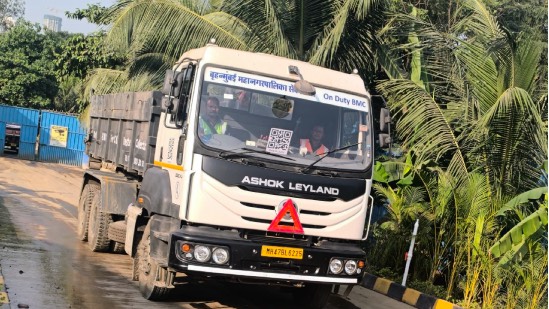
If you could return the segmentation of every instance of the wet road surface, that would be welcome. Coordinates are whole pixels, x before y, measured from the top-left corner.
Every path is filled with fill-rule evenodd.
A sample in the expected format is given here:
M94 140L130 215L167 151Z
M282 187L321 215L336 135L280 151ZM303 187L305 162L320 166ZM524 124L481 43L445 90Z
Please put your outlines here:
M166 302L151 302L143 299L139 292L137 283L131 280L131 259L126 255L90 252L86 244L76 239L76 209L82 172L79 168L0 157L0 264L12 308L27 304L30 308L261 308L293 308L291 295L275 287L241 285L223 282L185 283L183 277L172 295ZM379 294L356 286L349 298L333 295L327 308L353 309L358 308L413 308Z

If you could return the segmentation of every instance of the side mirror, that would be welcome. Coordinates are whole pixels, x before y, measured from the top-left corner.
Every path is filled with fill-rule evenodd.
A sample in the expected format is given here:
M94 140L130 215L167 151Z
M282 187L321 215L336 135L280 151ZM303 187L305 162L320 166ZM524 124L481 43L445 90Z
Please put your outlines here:
M166 73L163 86L162 93L165 95L176 97L179 97L183 83L184 76L183 72L170 70L167 70Z
M386 108L381 108L380 111L380 119L379 117L380 125L380 131L383 132L387 132L390 126L391 118L389 110Z
M381 148L386 148L386 147L390 146L391 140L391 138L389 134L385 134L383 133L378 135L379 137L379 144Z

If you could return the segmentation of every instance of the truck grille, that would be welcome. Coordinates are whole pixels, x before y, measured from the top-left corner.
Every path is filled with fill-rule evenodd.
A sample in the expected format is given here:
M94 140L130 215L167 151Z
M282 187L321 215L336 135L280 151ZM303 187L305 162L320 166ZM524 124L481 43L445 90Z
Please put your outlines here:
M296 246L304 247L312 245L312 238L308 236L287 234L266 232L245 231L243 237L254 242L265 244Z
M262 223L270 224L272 220L269 220L254 218L242 216L241 218L248 221ZM302 226L303 228L318 229L322 229L326 227L326 226L321 225L303 224L302 222ZM283 225L292 225L291 223L281 222L278 224Z
M258 204L243 202L239 202L243 205L248 207L262 209L271 210L275 211L275 206ZM321 216L327 216L331 214L332 213L325 212L306 210L299 210L300 214L314 215Z

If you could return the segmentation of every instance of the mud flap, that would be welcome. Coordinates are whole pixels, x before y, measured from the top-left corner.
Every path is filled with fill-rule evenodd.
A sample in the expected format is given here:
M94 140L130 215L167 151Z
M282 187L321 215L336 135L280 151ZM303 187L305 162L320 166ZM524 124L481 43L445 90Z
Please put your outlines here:
M132 257L134 257L135 253L135 248L134 244L135 240L135 234L138 217L142 215L142 208L130 204L127 211L126 226L126 233L125 244L124 248L126 253Z

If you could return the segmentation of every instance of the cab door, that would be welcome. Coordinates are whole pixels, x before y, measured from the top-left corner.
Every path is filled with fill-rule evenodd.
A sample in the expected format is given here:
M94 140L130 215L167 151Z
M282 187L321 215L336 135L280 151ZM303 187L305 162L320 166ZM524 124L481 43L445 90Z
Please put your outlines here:
M185 144L188 133L188 121L190 102L196 69L196 65L190 61L180 64L181 69L177 71L172 70L168 70L166 74L163 90L163 109L157 144L157 150L154 165L163 169L169 174L172 199L172 203L179 205L182 203L182 188L185 187L185 179L189 179L184 170L184 155Z

